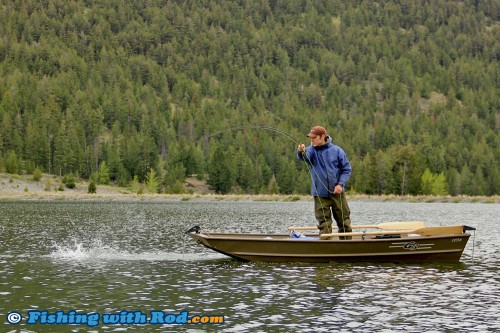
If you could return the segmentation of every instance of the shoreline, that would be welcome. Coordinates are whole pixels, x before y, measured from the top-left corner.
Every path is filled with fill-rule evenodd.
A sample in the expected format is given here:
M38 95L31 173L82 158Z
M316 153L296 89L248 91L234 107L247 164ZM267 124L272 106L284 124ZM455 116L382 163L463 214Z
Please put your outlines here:
M74 189L69 189L63 186L60 177L44 174L39 181L33 181L29 175L12 175L0 173L0 201L50 201L54 200L81 201L122 201L126 202L139 201L157 202L198 200L199 201L280 201L284 202L307 201L312 201L311 195L288 195L260 194L256 195L246 194L217 194L209 192L206 185L193 186L194 180L187 180L185 184L187 188L186 193L174 194L152 194L148 193L140 194L134 193L130 189L109 185L97 185L97 190L95 194L87 194L88 182L83 180L79 181ZM347 192L348 201L394 202L435 203L473 203L500 204L500 196L442 196L378 195L356 194Z
M268 195L261 194L257 195L243 194L201 194L197 193L191 194L147 194L117 193L89 194L85 193L51 192L32 193L14 192L8 192L0 191L0 202L11 201L99 201L122 202L142 202L140 201L155 202L184 201L242 201L285 202L312 201L312 197L309 195ZM355 194L351 195L347 193L347 201L387 202L430 203L471 203L494 204L500 204L500 196L489 197L483 196L462 196L458 197L446 196L425 196L365 195Z

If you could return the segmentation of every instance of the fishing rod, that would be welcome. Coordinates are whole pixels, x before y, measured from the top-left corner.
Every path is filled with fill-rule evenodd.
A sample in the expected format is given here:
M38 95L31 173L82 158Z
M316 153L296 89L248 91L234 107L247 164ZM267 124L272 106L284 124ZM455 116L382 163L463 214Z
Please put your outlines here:
M295 144L300 145L302 144L290 134L280 129L271 126L261 125L249 125L245 126L232 127L222 131L217 132L208 136L207 135L207 139L229 131L247 129L260 129L267 130L278 133L283 135L294 142ZM304 151L302 151L302 155L306 163L308 171L312 178L316 177L319 180L320 184L330 192L326 184L322 182L315 168L314 167L312 162ZM342 199L340 201L341 205L342 221L342 225L344 222L344 210L342 206ZM324 212L324 204L322 200L318 196L320 205L323 207L323 214ZM340 193L341 196L344 193Z
M248 126L243 126L231 127L206 136L204 138L208 139L212 137L217 136L228 131L231 131L247 129L260 129L267 130L278 133L283 135L292 141L297 145L303 144L297 140L297 139L287 132L283 130L271 126L263 125L246 125ZM309 161L306 165L311 176L313 175L313 168L312 163L304 152L301 154ZM314 172L318 178L319 178L315 169ZM327 186L323 184L323 186Z
M249 125L247 126L243 126L233 127L217 132L206 137L207 139L221 134L229 131L247 129L260 129L267 130L278 133L283 135L294 142L295 144L300 145L302 144L290 134L280 129L271 126L261 125ZM332 192L328 189L327 185L322 182L312 162L307 155L304 150L302 154L309 172L312 178L316 176L321 185L326 188L328 192ZM344 224L344 210L342 206L342 199L340 199L340 203L342 224ZM324 204L320 197L318 197L320 205L323 207L323 215L324 213ZM341 196L344 195L342 191L339 195Z
M303 144L296 139L292 135L285 131L271 126L263 125L249 125L247 126L243 126L231 127L227 129L214 133L210 135L206 136L207 139L211 137L217 136L228 131L240 130L245 129L262 129L272 131L284 135L298 145ZM306 163L309 172L313 177L313 172L319 180L319 177L315 169L312 165L312 163L304 152L301 154L307 159L308 163ZM320 181L321 185L326 188L328 187Z
M298 145L303 144L300 142L290 134L285 131L271 126L263 125L246 125L248 126L243 126L231 127L227 129L219 131L210 135L206 136L207 139L211 137L217 136L228 131L240 130L245 129L260 129L272 131L283 135ZM308 162L306 165L311 176L317 175L315 176L320 179L317 173L310 160L303 150L302 154ZM320 180L320 183L326 188L328 187Z
M217 136L228 131L240 130L245 129L260 129L267 130L281 134L285 136L289 139L298 145L303 144L300 142L290 134L285 131L271 126L263 125L246 125L248 126L243 126L231 127L227 129L214 133L206 137L207 139L211 137ZM316 176L320 182L322 186L328 189L326 185L321 181L319 176L308 156L307 156L303 150L302 155L305 159L307 161L306 165L308 170L312 177Z
M285 131L274 127L262 125L248 125L250 126L245 126L231 127L225 130L220 131L206 136L207 139L212 137L217 136L228 131L240 130L245 129L260 129L272 131L281 134L285 136L291 140L298 145L298 144L302 144L297 140L292 135Z

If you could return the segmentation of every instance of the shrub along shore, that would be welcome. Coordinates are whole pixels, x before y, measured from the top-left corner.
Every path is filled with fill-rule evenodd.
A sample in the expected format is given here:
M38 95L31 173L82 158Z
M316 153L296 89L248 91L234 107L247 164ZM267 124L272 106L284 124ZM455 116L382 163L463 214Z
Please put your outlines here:
M83 200L138 201L185 201L189 200L212 201L311 201L311 195L261 194L257 195L243 194L217 194L210 191L208 187L201 182L189 180L184 184L184 193L168 194L151 193L131 188L127 188L110 185L97 185L95 193L88 193L89 182L84 180L78 180L73 188L68 188L61 177L43 175L40 180L33 180L31 175L0 174L0 200ZM347 192L350 201L432 202L443 202L458 203L462 202L500 204L500 196L423 196L371 195Z

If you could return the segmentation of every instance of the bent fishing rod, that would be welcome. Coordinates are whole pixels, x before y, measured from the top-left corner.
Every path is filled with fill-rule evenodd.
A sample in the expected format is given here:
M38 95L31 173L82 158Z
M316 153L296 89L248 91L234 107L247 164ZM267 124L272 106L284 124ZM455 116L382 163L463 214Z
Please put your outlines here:
M227 132L228 131L232 131L248 129L256 129L267 130L284 135L286 137L298 145L303 144L297 140L297 139L287 132L283 130L271 126L263 125L248 125L244 126L231 127L227 129L219 131L210 135L206 136L207 139ZM320 181L321 185L329 191L327 186L322 182L315 169L311 161L303 150L302 155L305 159L308 170L311 176L316 176Z
M260 129L267 130L281 134L285 136L291 140L298 145L298 144L302 144L290 134L280 129L274 127L262 125L248 125L250 126L245 126L231 127L225 130L222 130L218 132L206 136L206 138L210 138L216 136L217 136L228 131L232 131L248 129Z
M261 125L250 125L244 126L233 127L217 132L206 137L207 139L221 134L230 131L249 129L256 129L267 130L278 133L283 135L292 141L297 145L302 145L302 143L297 140L290 134L285 131L271 126ZM329 192L334 193L329 190L327 185L323 183L316 170L314 167L312 162L305 152L305 150L301 152L311 177L316 177L319 181L321 185ZM342 200L340 201L341 205L342 219L342 225L344 222L344 210L342 206ZM320 197L320 205L324 207L324 204ZM339 196L345 195L342 190Z

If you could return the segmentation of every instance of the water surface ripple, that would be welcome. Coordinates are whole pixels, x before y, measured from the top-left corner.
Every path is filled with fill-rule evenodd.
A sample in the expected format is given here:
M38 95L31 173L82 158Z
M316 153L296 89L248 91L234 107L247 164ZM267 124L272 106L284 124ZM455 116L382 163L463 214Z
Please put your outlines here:
M497 204L351 202L353 224L374 224L393 221L423 220L429 225L467 224L478 229L468 245L460 263L454 264L327 264L250 263L236 261L202 247L184 236L184 231L195 224L212 231L285 232L289 225L314 225L312 202L216 202L191 200L178 202L0 202L0 315L3 319L2 332L170 332L483 332L500 331L498 316L500 312L499 265L498 247L500 210ZM184 310L191 315L223 315L226 323L214 325L122 325L100 324L94 328L83 325L29 325L24 320L18 325L7 324L6 315L15 310L25 316L29 310L65 311L76 310L82 313L116 313L124 310L145 312L159 310L176 314Z

